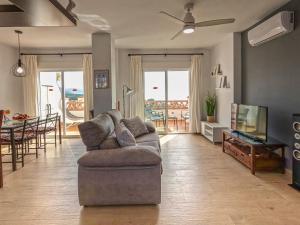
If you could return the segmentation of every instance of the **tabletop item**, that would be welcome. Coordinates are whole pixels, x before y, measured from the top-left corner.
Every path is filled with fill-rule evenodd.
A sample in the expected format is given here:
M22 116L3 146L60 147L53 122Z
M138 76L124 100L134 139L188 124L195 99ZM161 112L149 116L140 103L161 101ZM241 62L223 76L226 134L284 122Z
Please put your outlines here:
M26 114L17 113L11 118L14 120L22 121L30 118L30 116Z

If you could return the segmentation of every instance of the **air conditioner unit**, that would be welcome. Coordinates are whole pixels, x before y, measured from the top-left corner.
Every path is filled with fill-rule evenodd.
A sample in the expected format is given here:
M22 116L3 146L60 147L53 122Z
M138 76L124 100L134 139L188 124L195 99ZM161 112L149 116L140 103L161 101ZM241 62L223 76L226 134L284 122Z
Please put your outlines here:
M278 37L288 33L294 30L294 12L286 11L284 11L277 14L259 25L254 28L248 32L248 39L251 46L257 46L274 39Z

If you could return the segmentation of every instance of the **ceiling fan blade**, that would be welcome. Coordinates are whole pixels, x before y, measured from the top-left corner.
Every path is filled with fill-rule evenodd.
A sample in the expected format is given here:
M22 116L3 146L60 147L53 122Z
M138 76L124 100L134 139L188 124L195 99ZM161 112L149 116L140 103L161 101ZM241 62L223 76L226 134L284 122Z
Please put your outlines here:
M231 19L222 19L214 20L199 22L194 25L197 27L201 27L212 26L225 24L234 23L235 21L235 19L233 18L229 18Z
M183 29L182 29L174 35L171 39L172 40L173 40L179 36L183 31Z
M175 22L181 24L181 25L185 23L184 22L183 20L176 17L164 11L160 11L161 14L165 15L170 19L171 19Z

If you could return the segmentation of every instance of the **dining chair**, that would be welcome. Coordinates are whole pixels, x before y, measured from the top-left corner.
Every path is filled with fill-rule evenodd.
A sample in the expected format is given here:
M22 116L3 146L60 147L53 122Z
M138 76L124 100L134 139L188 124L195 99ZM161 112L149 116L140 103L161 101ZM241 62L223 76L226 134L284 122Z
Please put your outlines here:
M57 142L57 124L59 117L58 113L54 113L52 114L47 114L46 119L47 120L41 120L39 126L38 132L39 140L39 148L45 149L43 150L46 151L46 146L49 144L54 144L56 148ZM54 143L52 142L47 142L47 134L53 133L51 132L54 132Z
M36 118L32 118L24 120L23 125L16 129L14 133L14 141L16 145L16 154L17 160L21 158L21 161L17 161L17 162L22 163L22 167L24 167L24 161L25 151L27 147L28 142L36 138L37 132L36 132L38 125L39 118L38 117ZM2 133L1 136L1 145L5 145L10 146L12 142L11 137L9 133ZM11 155L12 153L10 154L8 153L4 155ZM18 156L21 155L21 157ZM6 162L9 163L11 162Z
M3 188L3 171L2 162L2 158L1 143L1 137L0 139L0 188ZM4 115L4 110L0 110L0 131L1 129Z
M25 141L25 155L35 155L37 159L38 158L39 140L39 136L38 132L40 125L40 117L35 117L37 118L34 118L27 120L27 125L25 129L25 133L26 133L28 137ZM34 153L30 153L30 149L34 149L35 151ZM34 147L30 147L33 145L34 145Z

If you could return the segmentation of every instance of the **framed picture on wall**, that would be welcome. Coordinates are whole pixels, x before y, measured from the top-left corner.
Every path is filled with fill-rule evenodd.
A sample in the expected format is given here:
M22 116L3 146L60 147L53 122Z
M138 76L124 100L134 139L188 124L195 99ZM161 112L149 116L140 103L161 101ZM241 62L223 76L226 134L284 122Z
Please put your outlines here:
M94 73L94 85L95 83L94 87L97 89L104 89L109 87L109 70L95 70Z

